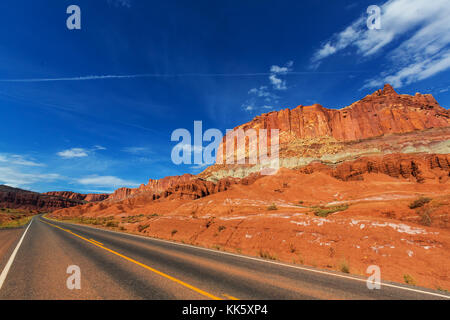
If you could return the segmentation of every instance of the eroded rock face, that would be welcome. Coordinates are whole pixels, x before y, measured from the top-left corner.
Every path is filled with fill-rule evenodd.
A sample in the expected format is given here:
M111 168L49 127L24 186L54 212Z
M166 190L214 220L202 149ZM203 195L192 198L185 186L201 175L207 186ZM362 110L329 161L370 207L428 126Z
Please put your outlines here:
M365 157L352 161L348 161L334 166L329 166L322 163L313 163L299 169L300 172L310 174L314 172L324 172L340 180L346 181L357 180L363 180L363 175L367 173L381 173L394 178L399 178L410 179L420 183L427 179L437 179L443 183L448 181L450 174L450 159L449 155L443 155L435 154L425 155L389 154L389 155L369 157Z
M97 202L102 201L108 198L109 194L81 194L67 191L57 192L38 193L7 186L0 186L0 208L22 209L27 210L41 212L46 212L75 206L89 202Z
M450 112L439 105L432 95L428 94L423 95L418 93L414 96L397 94L393 88L387 84L384 88L343 109L327 109L318 104L307 106L299 106L293 109L286 109L276 112L271 112L258 116L249 122L236 128L249 129L278 129L282 132L287 132L300 139L310 139L328 137L334 138L338 141L350 141L364 139L394 133L402 133L433 128L450 126Z
M82 201L76 200L53 195L47 195L9 187L7 186L1 186L0 191L0 208L5 208L20 209L41 212L46 212L75 206L85 203Z
M138 188L121 188L115 191L107 200L114 201L120 201L127 198L136 196L143 193L152 194L158 194L170 188L190 181L196 177L188 173L180 176L171 176L163 178L158 180L150 179L147 185L143 184Z
M51 192L44 193L45 195L56 196L57 196L73 200L92 202L96 202L105 200L111 195L107 194L82 194L69 191L55 191Z
M356 158L372 154L383 155L389 153L449 153L450 121L450 112L439 105L432 95L418 93L414 96L398 94L388 83L385 87L343 109L327 109L318 104L310 106L299 106L293 109L286 109L257 116L253 120L234 129L234 132L241 129L245 132L250 132L252 128L258 136L261 128L268 132L272 129L279 129L279 155L281 167L293 168L306 165L314 161L321 161L327 164L334 164L344 161L351 161ZM226 136L220 147L216 164L207 169L198 176L212 181L216 181L228 176L242 178L261 169L256 165L235 165L245 155L245 163L249 164L249 159L257 148L256 142L248 138L246 144L240 144L236 149L228 150ZM270 150L270 138L267 143ZM249 148L250 144L255 148Z
M138 192L138 189L136 188L127 188L123 187L125 188L120 188L115 191L108 199L108 200L113 201L119 201L127 198Z

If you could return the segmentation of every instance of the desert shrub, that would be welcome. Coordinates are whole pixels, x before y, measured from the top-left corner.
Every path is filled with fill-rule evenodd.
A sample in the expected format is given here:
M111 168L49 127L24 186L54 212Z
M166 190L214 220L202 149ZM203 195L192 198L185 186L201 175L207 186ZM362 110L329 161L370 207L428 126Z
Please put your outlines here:
M315 215L321 217L327 217L328 215L333 213L347 210L349 206L347 204L343 205L330 207L322 207L314 208L313 210Z
M405 283L410 285L414 285L416 284L415 281L412 276L408 274L404 274L403 278L404 278Z
M265 251L261 249L259 253L259 256L262 258L272 260L277 260L276 256L271 254L267 251Z
M175 229L171 231L171 235L173 236L179 231Z
M273 204L268 207L267 210L271 211L274 210L278 210L277 206L273 203Z
M116 221L109 221L106 223L106 227L118 227L118 222Z
M344 273L350 273L350 268L348 262L346 260L342 260L339 265L339 270Z
M421 198L417 199L410 204L409 207L411 209L415 209L423 206L431 201L433 199L426 197L419 197Z
M139 225L138 227L138 231L141 232L146 229L151 225L147 224L145 225Z
M222 225L218 227L218 231L220 232L226 229L226 227Z

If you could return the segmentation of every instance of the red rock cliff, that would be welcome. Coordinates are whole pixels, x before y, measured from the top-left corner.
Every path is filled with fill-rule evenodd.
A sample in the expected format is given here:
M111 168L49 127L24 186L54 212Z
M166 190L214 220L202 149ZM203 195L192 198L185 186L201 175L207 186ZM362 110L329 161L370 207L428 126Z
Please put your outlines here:
M403 133L431 128L450 126L450 112L439 105L432 95L418 93L414 96L397 94L390 84L386 84L383 88L343 109L327 109L318 104L310 106L299 106L293 109L286 109L276 112L267 113L256 117L251 121L236 128L249 129L278 129L282 132L289 132L299 139L312 138L331 137L339 141L349 141L369 138L391 133Z
M55 191L51 192L44 193L45 195L56 196L57 196L73 200L92 202L96 202L105 200L111 195L107 194L82 194L69 191Z

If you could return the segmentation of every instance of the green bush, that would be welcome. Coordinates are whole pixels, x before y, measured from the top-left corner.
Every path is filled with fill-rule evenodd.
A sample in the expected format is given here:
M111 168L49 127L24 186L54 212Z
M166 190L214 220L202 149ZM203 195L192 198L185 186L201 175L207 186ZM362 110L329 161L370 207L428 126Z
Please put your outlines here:
M151 225L147 224L145 225L139 225L138 227L138 231L141 232L146 229Z
M327 217L328 215L333 213L347 210L350 207L346 204L344 205L329 207L322 207L314 208L313 210L315 215L321 217Z
M405 283L410 285L414 285L416 284L415 281L412 276L408 275L409 274L404 274L404 277L403 275Z
M265 251L261 249L259 253L259 256L262 258L272 260L277 260L277 257L276 256L271 254L267 251Z
M118 227L118 224L120 224L116 221L109 221L106 223L106 227Z

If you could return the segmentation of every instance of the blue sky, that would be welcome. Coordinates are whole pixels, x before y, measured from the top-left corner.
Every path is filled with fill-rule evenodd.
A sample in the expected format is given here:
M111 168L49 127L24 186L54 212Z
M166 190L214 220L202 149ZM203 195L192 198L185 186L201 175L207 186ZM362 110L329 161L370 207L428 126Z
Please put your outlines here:
M193 131L193 120L202 120L204 129L217 128L223 131L248 121L258 114L288 107L318 103L330 108L339 108L350 104L390 82L401 93L432 93L443 107L450 106L450 7L447 0L333 1L316 0L306 1L261 0L231 1L69 0L9 0L0 2L0 115L0 183L38 191L69 190L80 192L110 192L121 186L135 187L149 179L185 173L198 173L203 169L193 165L173 165L170 156L175 142L170 141L171 132L180 127ZM74 3L81 8L81 30L68 30L66 8ZM366 23L368 5L381 6L381 30L368 30Z

